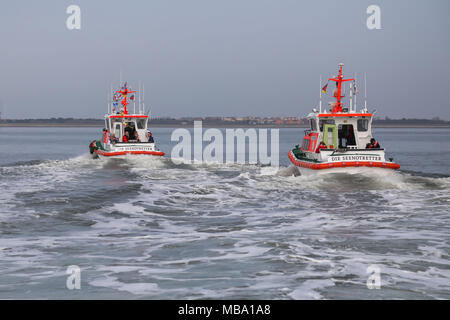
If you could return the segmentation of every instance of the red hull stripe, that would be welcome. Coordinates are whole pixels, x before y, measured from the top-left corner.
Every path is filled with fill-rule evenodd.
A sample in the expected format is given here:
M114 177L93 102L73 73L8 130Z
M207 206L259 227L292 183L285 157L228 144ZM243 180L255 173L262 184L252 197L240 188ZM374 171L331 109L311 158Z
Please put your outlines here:
M128 115L114 115L108 116L111 118L148 118L148 116L146 115L130 115L126 114Z
M331 113L329 114L320 114L317 116L322 117L351 117L349 116L356 117L362 117L362 116L366 117L370 117L373 115L369 113L341 113L343 114L335 113Z
M292 163L297 166L311 169L316 170L332 168L343 167L377 167L393 169L399 169L401 165L394 163L388 162L354 161L343 162L325 163L312 163L304 161L298 160L290 150L288 156Z
M152 151L131 151L111 152L104 152L100 150L95 150L96 153L100 155L108 157L109 156L118 156L122 155L131 154L149 155L160 156L164 156L165 154L164 152Z

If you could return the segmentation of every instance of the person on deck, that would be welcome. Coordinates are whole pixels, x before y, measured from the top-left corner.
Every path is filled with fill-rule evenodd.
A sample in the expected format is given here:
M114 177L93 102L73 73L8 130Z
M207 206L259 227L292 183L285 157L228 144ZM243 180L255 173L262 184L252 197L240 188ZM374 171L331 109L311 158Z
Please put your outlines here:
M327 145L323 142L325 141L321 141L319 145L316 149L316 153L320 153L320 150L323 149L327 149Z
M136 142L141 142L139 136L138 132L136 130L134 133L134 140L138 141Z
M381 148L379 143L373 138L371 138L370 143L366 145L366 149L379 149Z
M102 139L105 144L110 144L109 133L109 129L108 131L105 127L103 130L103 134Z
M122 139L122 142L126 142L125 143L129 141L129 132L127 131L125 131L125 133Z
M119 142L119 139L116 137L114 133L112 133L111 136L111 141L112 143L116 143Z
M149 131L147 132L148 142L153 143L154 143L154 139L151 132Z

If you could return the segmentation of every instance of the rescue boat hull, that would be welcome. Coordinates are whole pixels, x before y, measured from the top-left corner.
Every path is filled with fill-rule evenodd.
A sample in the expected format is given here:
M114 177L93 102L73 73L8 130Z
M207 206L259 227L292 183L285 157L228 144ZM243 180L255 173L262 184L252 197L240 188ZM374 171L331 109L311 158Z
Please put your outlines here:
M309 173L321 171L339 171L344 172L351 168L357 168L364 167L386 169L396 170L400 168L399 164L393 162L379 161L340 161L336 162L322 161L324 162L316 161L311 161L299 159L296 157L292 151L288 151L288 156L293 165L299 168L301 173Z
M100 141L93 141L90 146L91 153L94 158L103 157L119 157L127 155L151 156L156 157L161 157L166 154L156 148L154 143L126 143L106 144Z
M165 155L165 153L160 151L123 151L111 152L107 152L100 150L96 150L94 151L97 155L105 157L114 157L128 155L140 155L155 156L160 157Z

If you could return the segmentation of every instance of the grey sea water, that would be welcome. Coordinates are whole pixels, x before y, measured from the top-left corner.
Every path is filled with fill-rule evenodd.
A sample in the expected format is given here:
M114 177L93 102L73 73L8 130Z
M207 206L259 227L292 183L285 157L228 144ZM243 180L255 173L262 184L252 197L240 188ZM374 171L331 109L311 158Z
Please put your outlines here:
M154 128L153 133L160 148L168 154L165 158L149 160L143 157L102 160L93 160L88 155L88 143L99 136L99 128L0 128L0 298L79 299L101 298L152 299L423 299L450 298L450 129L374 129L375 136L402 167L398 172L369 169L353 174L338 173L313 176L291 176L287 151L301 140L304 129L280 129L280 169L274 173L258 165L192 164L174 165L170 159L172 128ZM68 290L66 270L70 264L81 268L81 290ZM370 290L366 286L369 265L380 267L381 288Z

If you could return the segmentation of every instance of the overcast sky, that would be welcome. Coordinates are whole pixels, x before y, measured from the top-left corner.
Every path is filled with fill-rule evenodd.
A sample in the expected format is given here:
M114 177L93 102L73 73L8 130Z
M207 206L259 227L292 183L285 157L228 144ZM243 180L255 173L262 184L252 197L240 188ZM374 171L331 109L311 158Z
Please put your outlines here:
M106 110L106 96L110 83L118 86L120 70L130 85L145 81L147 105L151 105L153 117L206 116L303 116L318 105L319 76L328 77L335 75L338 63L344 62L344 75L351 77L356 71L363 94L363 73L367 73L368 110L377 109L377 116L404 117L439 117L450 120L448 84L450 49L450 0L418 1L346 0L342 1L258 0L148 0L144 1L56 0L27 1L16 0L2 3L0 18L1 53L0 66L0 105L6 118L102 117ZM68 30L66 26L66 9L72 3L81 7L81 30ZM375 3L381 7L381 30L370 30L366 27L367 7ZM324 101L332 101L328 94ZM362 94L358 102L363 103Z

